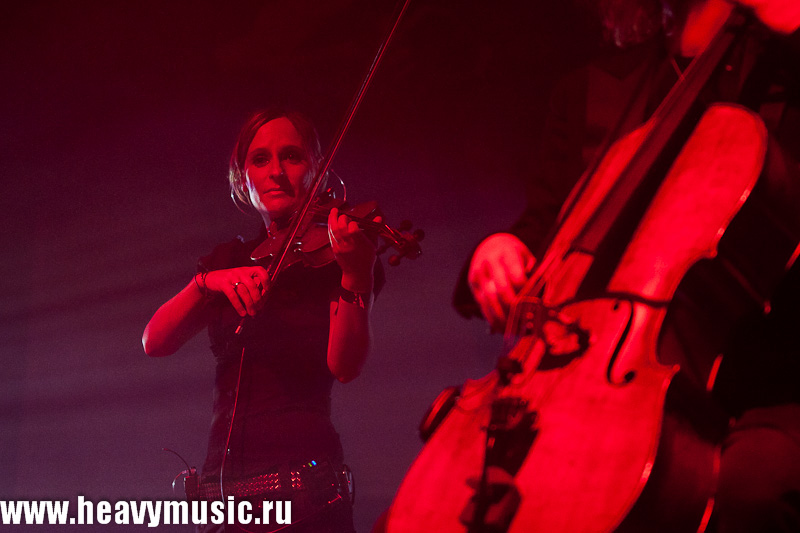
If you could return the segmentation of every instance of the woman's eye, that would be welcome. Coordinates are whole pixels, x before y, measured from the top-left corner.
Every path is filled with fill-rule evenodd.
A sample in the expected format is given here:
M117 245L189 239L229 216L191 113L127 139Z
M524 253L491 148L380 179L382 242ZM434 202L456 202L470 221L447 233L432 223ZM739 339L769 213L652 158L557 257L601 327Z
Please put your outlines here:
M268 163L269 161L268 157L262 156L254 156L251 163L257 166L262 166Z
M283 159L292 162L299 162L303 160L303 158L302 154L294 151L289 151L283 155Z

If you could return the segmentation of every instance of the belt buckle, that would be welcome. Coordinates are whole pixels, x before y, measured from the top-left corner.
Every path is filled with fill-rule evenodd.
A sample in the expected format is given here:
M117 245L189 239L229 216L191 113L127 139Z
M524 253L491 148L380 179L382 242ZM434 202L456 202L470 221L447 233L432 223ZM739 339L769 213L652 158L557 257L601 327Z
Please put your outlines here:
M342 489L346 488L348 498L350 502L351 506L355 504L355 486L353 473L349 466L345 464L342 464L341 471L339 472L341 481L340 484L345 486Z

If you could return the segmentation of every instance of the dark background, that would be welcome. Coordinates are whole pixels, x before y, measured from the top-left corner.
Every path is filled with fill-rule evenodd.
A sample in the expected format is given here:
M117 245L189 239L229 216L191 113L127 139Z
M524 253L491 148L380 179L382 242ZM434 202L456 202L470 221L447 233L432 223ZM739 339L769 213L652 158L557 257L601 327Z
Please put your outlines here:
M210 418L213 360L203 333L169 359L147 359L140 345L141 332L155 309L190 281L197 257L238 234L253 236L261 219L238 212L228 197L225 170L237 129L252 110L278 102L306 112L316 122L324 143L332 136L391 18L392 0L199 1L43 1L3 2L0 8L0 170L3 179L0 285L0 488L0 499L170 499L172 478L185 466L163 446L176 450L194 466L202 464ZM596 30L586 16L556 2L419 0L412 5L332 166L348 183L351 201L378 200L392 223L407 218L426 231L422 258L388 270L388 282L373 311L375 348L359 380L334 387L334 419L358 482L356 525L365 532L388 504L420 446L415 429L428 404L443 387L488 373L499 351L499 338L487 335L485 323L460 319L450 307L451 290L464 260L481 237L508 226L524 207L524 183L535 167L532 155L552 82L596 48Z

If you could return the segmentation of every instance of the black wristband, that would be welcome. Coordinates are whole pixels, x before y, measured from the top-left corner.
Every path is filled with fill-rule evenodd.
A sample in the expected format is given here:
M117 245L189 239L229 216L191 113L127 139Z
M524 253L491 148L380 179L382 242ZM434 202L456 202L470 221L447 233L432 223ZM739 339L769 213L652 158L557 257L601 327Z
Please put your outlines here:
M340 287L339 295L341 300L344 302L355 305L362 309L367 309L370 301L371 292L361 293L363 292L355 292L348 290L343 287Z

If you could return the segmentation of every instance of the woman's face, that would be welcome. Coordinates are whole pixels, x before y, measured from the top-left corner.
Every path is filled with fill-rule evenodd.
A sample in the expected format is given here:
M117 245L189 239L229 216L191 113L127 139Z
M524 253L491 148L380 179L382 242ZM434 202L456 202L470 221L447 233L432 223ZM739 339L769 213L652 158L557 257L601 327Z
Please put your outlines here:
M270 121L259 128L249 147L244 166L247 187L252 205L267 219L273 220L289 216L298 206L299 202L303 199L310 180L311 165L301 137L290 120L284 116Z

